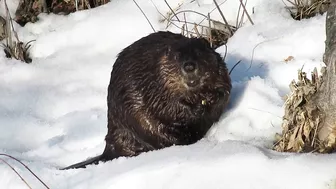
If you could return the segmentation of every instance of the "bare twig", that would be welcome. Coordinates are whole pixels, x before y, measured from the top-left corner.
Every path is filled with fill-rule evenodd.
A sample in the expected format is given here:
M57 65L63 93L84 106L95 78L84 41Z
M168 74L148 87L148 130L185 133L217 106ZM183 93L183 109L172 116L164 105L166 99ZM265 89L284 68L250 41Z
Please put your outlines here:
M216 1L217 0L213 0L213 1L215 4L218 10L221 15L223 20L227 26L230 32L231 37L232 36L234 32L233 32L228 23L224 16L224 15L219 7L219 6Z
M6 11L7 15L9 16L8 19L10 21L10 25L14 34L15 38L16 36L17 41L20 41L18 36L16 32L15 31L12 20L9 10L7 4L6 0L4 0Z
M87 9L91 9L90 2L89 4L88 0L84 0L84 1L86 5ZM84 5L83 6L84 8Z
M187 33L186 34L188 37L189 35L187 23L187 21L185 13L184 14L185 28Z
M145 17L151 27L154 32L156 32L153 26L146 15L140 7L135 0L133 0L133 1L140 10Z
M204 17L204 21L205 19L208 20L208 16L204 14L191 10L182 10L177 12L176 11L176 15L187 12L192 13L194 13ZM231 31L234 26L229 25L226 27L230 27L231 29ZM172 22L173 21L179 21L177 20L170 19L171 24ZM201 22L198 24L196 25L207 27L205 26L200 24ZM212 22L216 22L216 20L210 19ZM186 22L189 23L191 22Z
M48 189L50 188L35 174L30 168L29 170L29 167L19 160L14 157L7 154L0 154L0 156L5 156L10 158L16 161L25 167L33 176L37 179Z
M239 23L237 28L240 28L242 25L244 21L245 11L243 11L242 15L239 21ZM245 5L246 8L247 1L248 0L246 0L244 5ZM240 7L242 7L242 4L240 4ZM238 18L237 17L237 19L238 19Z
M77 12L79 10L78 5L78 0L75 0L75 6Z
M326 12L331 1L329 0L314 0L310 1L298 0L287 0L287 2L291 4L291 6L287 6L287 4L282 0L282 1L285 6L285 7L290 13L293 18L297 20L300 20L304 18L309 18L316 15L317 14Z
M264 43L276 40L282 37L283 36L281 36L271 39L263 41L259 43L253 48L251 58L249 68L245 71L248 71L252 66L253 61L254 59L255 49L260 45Z
M177 15L181 13L189 12L197 14L203 16L206 20L208 18L207 15L203 14L193 10L182 10L175 13Z
M5 52L7 58L13 58L29 63L32 61L30 57L29 56L28 49L29 51L30 46L29 44L23 45L23 44L19 39L17 32L15 31L13 23L12 18L9 11L6 0L4 0L4 3L6 11L6 18L8 23L6 25L6 30L7 36L6 41L6 45L2 44L4 48L4 52ZM15 40L13 40L13 36L14 34Z
M184 37L185 36L184 32L185 34L185 24L183 24L182 27L181 33Z
M238 10L238 12L236 20L236 28L238 28L239 27L238 22L240 14L240 11L242 6L240 3ZM244 13L243 11L242 18Z
M254 24L249 14L246 9L246 7L242 1L243 0L240 0L240 2L248 18L252 25L254 25Z
M225 62L225 60L227 55L227 45L225 43L225 53L223 58Z
M0 160L8 166L15 172L18 177L20 177L21 180L26 184L28 188L32 189L30 186L22 176L11 166L8 162L1 158L0 159Z
M238 64L240 64L241 60L239 60L231 69L229 73L230 76L231 73Z
M209 38L211 49L213 47L212 40L211 24L210 13L208 13L209 28Z
M181 30L185 28L184 27L185 24L184 23L182 27L181 27L177 25L173 22L171 22L174 26ZM195 32L194 32L191 30L187 32L191 33L189 34L193 34L197 35L199 33ZM186 23L191 24L196 24L194 23L193 23L186 21ZM206 26L202 26L201 24L201 27L208 27ZM170 20L173 21L178 21L176 20Z
M194 29L197 35L197 37L200 37L201 35L197 28L197 24L195 22L194 25Z
M40 4L42 5L41 9L42 7L42 11L41 12L47 13L48 11L46 0L40 0Z
M164 1L169 8L172 12L174 16L175 16L178 21L181 21L179 19L172 8L171 7L166 0L164 0Z
M198 24L201 24L204 20L208 19L206 17L202 19ZM218 8L216 7L214 8L209 12L210 14L215 10ZM226 2L228 0L226 0L224 1L217 6L220 6Z

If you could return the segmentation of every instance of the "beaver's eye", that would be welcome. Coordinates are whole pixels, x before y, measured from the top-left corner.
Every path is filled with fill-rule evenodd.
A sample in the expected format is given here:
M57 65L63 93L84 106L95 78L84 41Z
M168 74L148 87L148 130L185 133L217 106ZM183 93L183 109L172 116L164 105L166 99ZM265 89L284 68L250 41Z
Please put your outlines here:
M183 65L183 67L184 71L188 73L196 71L197 67L196 63L195 62L187 61L189 62L185 62Z

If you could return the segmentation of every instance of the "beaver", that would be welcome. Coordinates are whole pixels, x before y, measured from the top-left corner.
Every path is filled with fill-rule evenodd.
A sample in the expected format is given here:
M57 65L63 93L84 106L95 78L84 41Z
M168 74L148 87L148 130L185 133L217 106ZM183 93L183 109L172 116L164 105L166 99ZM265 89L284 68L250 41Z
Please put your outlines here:
M176 145L187 145L192 144L203 138L213 124L218 122L228 103L231 90L231 80L225 63L221 56L212 48L207 40L203 38L189 38L182 35L166 31L159 31L148 35L136 41L121 51L118 55L111 72L107 95L108 119L107 127L108 131L105 138L106 146L101 155L65 168L63 169L78 168L83 168L90 164L96 164L120 157L129 157L136 156L142 153Z

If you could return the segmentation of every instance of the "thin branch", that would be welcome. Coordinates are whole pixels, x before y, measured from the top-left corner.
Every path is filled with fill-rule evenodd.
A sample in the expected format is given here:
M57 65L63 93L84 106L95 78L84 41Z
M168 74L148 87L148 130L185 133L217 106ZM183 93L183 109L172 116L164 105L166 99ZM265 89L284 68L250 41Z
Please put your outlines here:
M25 167L33 176L37 179L48 189L50 188L35 174L30 168L29 170L29 167L19 160L12 156L5 154L0 154L0 156L5 156L10 158L16 161Z
M211 30L211 24L210 13L208 13L209 28L209 35L210 47L212 48L213 47L212 38L212 30L211 32L212 28Z
M240 3L238 10L238 12L236 20L236 28L239 28L238 22L240 14L241 6L242 6ZM243 13L244 13L244 12L243 11Z
M203 28L207 28L210 26L202 25L197 25L196 23L190 22L187 21L186 23L190 24L194 24ZM172 19L171 22L173 25L173 22L179 22L176 20ZM235 27L233 26L229 26L232 28L230 29L235 29Z
M75 6L77 12L79 10L78 5L78 0L75 0Z
M176 15L179 15L177 14L188 12L197 14L204 17L204 21L206 18L208 21L208 16L204 14L200 13L196 11L190 10L183 10L176 12ZM227 25L227 27L234 28L235 28L235 26ZM211 19L212 22L218 22L218 21ZM170 22L175 21L177 20L170 19ZM198 25L202 26L200 23L202 22L202 20ZM188 21L187 23L189 23ZM205 25L204 27L206 27Z
M204 20L208 19L206 17L202 19L199 23L200 25ZM209 12L211 13L218 8L216 7L214 8ZM218 5L220 6L226 2L228 0L226 0L221 3Z
M252 54L249 67L246 71L248 71L252 66L253 61L254 59L255 49L260 45L264 43L276 40L282 37L283 36L281 36L271 39L263 41L259 43L253 48L252 53Z
M9 17L8 20L10 20L10 24L14 33L14 35L18 42L19 41L20 41L18 36L16 32L15 31L12 20L12 18L9 11L6 0L4 0L6 11Z
M200 37L201 35L197 28L197 24L195 22L194 25L194 29L197 35L197 37Z
M229 73L230 76L231 73L238 64L240 64L241 60L239 60L231 69Z
M184 15L185 27L187 34L188 37L189 35L188 28L187 24L186 15L184 12Z
M225 47L225 53L223 59L225 61L227 54L227 45L225 44L224 43Z
M156 32L153 26L146 15L140 7L135 0L133 0L133 1L140 10L145 17L148 22L150 25L153 31Z
M40 0L40 2L42 6L42 12L47 13L48 11L46 0Z
M175 16L178 21L181 21L179 19L172 8L170 6L166 0L164 0L164 1L169 8L172 12L174 16Z
M252 25L254 25L254 24L249 14L246 9L246 7L242 1L243 0L240 0L240 2L248 18Z
M215 4L218 10L222 17L230 32L231 36L232 36L234 32L233 32L229 26L229 25L222 12L220 8L219 7L219 6L216 1L217 0L213 0L213 1Z
M243 11L243 12L238 25L240 26L238 27L241 27L243 23L245 14L245 11ZM245 2L245 6L246 8L247 0Z
M177 15L181 13L189 12L197 14L203 16L206 20L208 18L207 15L200 13L196 11L190 10L182 10L175 13Z
M0 160L8 166L15 172L17 176L19 176L22 181L26 184L28 188L32 189L23 177L11 166L8 162L1 158L0 159Z

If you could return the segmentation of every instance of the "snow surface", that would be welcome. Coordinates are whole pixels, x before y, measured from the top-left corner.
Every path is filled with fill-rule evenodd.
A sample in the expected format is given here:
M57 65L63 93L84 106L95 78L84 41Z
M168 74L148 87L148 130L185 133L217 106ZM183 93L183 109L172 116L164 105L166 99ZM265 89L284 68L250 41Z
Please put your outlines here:
M233 89L229 107L219 123L215 124L205 138L195 144L187 146L176 146L143 154L132 158L122 158L83 169L60 171L59 168L81 161L101 153L105 145L104 140L106 132L106 98L111 69L117 54L124 48L136 40L152 32L147 22L132 0L114 0L106 5L90 10L77 12L66 16L41 14L37 23L28 23L25 27L15 26L21 39L26 42L35 38L31 52L33 63L28 65L16 60L6 59L4 53L0 53L0 153L6 153L16 157L28 165L50 188L65 189L107 188L120 189L157 189L161 188L178 189L190 188L195 189L313 189L336 188L336 154L326 155L279 153L270 150L276 132L281 132L281 118L283 114L283 96L289 92L288 86L291 80L296 79L298 70L304 66L304 71L310 73L314 67L320 68L323 64L322 57L324 51L325 29L325 15L315 17L307 20L297 21L293 20L285 9L282 0L248 0L247 7L249 12L255 11L251 15L255 25L251 25L246 18L244 24L227 43L228 51L226 61L230 69L237 61L243 60L232 73ZM183 2L180 10L194 10L206 14L215 7L212 0L184 0L168 0L169 4L174 7ZM10 168L0 163L0 189L27 188ZM139 4L151 21L156 30L166 30L166 23L159 22L160 16L150 0L138 0ZM235 24L239 0L228 0L220 6L230 23ZM6 158L18 171L34 189L44 188L30 173L17 163ZM161 13L166 14L169 9L163 1L154 1ZM10 0L8 4L13 16L19 0ZM193 14L186 14L188 21L201 21L203 17ZM211 12L211 18L222 21L217 10ZM224 56L225 50L224 45L216 50ZM292 55L295 59L287 63L283 60ZM4 15L3 2L1 2L0 15ZM176 27L171 26L167 30L179 32Z

